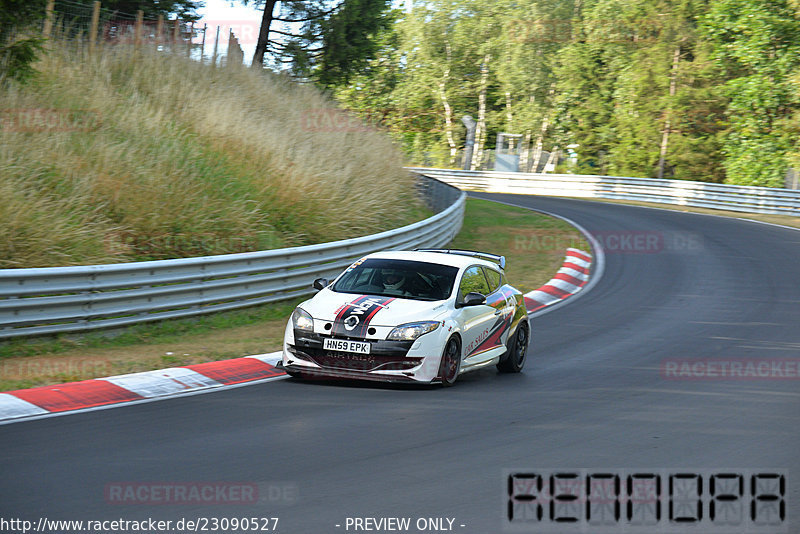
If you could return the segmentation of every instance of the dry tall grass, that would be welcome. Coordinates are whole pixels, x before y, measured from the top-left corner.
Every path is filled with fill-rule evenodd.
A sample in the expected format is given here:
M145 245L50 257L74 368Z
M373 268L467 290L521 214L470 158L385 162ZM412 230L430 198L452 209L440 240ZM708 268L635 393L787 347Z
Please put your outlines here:
M0 110L4 113L0 131L0 268L86 264L223 253L314 243L368 234L410 222L413 200L411 179L402 169L402 156L386 136L346 121L331 121L334 105L319 92L276 76L243 68L213 68L179 56L148 50L106 47L90 57L82 47L59 42L35 65L40 74L30 85L0 87ZM57 120L38 128L37 118L18 110L53 110Z

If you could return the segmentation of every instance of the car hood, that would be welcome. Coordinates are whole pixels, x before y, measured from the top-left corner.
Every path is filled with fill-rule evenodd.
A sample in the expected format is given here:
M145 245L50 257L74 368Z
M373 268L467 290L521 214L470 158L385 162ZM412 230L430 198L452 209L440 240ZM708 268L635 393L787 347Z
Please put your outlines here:
M306 310L315 319L332 322L336 319L337 313L347 307L353 308L359 306L364 309L364 314L372 315L370 322L371 326L395 326L406 323L424 320L439 320L447 308L446 301L423 301L400 298L378 297L369 295L337 293L325 288L310 300L302 304L302 308Z

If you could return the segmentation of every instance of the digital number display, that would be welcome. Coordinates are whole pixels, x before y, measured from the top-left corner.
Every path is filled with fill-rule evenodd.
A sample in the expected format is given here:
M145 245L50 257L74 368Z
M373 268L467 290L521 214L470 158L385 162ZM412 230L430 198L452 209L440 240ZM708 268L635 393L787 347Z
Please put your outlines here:
M788 533L786 514L786 469L714 469L702 470L680 469L636 470L600 469L519 469L504 471L504 530L536 533L611 532L618 526L621 532L653 533L666 534L687 532L687 528L705 533Z

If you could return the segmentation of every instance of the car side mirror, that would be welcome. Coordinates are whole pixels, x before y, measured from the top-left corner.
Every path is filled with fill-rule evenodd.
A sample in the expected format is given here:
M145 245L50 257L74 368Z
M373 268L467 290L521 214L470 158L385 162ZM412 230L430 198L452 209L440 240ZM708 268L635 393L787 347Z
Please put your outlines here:
M329 282L326 278L318 278L314 280L313 284L313 288L319 290L321 290L328 286Z
M460 302L460 307L467 307L480 305L486 303L486 297L480 293L476 292L470 292L465 295L461 303Z

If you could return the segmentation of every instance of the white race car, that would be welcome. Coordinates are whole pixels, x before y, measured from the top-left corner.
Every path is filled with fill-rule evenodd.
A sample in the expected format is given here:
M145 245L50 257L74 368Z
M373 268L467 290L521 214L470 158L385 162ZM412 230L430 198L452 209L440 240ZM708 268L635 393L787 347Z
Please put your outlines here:
M437 249L373 253L356 261L331 283L324 279L315 279L314 286L319 292L294 310L285 332L282 366L288 374L298 377L320 377L453 384L461 373L493 365L503 372L518 372L523 368L530 337L530 328L523 295L507 283L504 276L505 258L480 252Z

